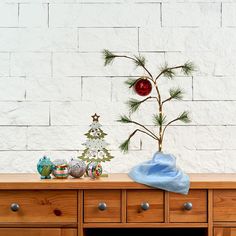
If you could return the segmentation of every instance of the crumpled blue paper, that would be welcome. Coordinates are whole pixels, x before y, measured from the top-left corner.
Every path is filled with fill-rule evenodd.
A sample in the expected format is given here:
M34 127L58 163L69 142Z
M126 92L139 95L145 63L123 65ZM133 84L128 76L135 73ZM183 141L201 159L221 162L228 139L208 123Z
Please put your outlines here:
M176 167L176 159L173 155L169 154L165 154L161 152L156 152L151 160L142 163L132 168L128 174L134 181L153 187L173 192L184 194L188 194L189 189L190 185L189 176Z

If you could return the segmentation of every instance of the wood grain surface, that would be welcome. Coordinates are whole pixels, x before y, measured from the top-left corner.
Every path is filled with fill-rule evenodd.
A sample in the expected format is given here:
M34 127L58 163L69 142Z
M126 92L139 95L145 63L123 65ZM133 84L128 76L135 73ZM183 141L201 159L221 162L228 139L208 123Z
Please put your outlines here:
M121 222L121 191L119 190L85 190L84 193L84 222L88 223L89 222ZM107 207L108 208L102 211L98 209L99 202L100 203L105 203Z
M6 190L0 190L0 222L2 223L6 222L11 223L15 222L22 223L26 222L37 223L54 223L58 222L71 223L77 223L77 191L73 190L67 190L63 191L53 190L45 191L47 190L33 190L29 191L21 190L14 190L10 191ZM17 203L20 207L18 211L15 212L10 209L12 203Z
M215 228L214 231L214 236L236 236L236 228Z
M21 228L0 228L0 235L3 236L77 236L77 230L75 229L70 229L52 228L47 229L43 228Z
M164 220L164 192L159 190L127 190L127 222L163 222ZM142 210L141 205L144 202L148 203L150 208L147 210Z
M214 190L213 196L214 194L213 201L213 220L216 221L236 221L236 190L223 190L225 191L218 190Z
M41 180L39 174L25 174L0 174L0 189L60 189L150 189L150 187L135 182L129 178L127 174L123 173L111 174L107 177L102 177L98 179L94 180L87 177L78 179L73 178L63 179L57 179ZM236 174L202 174L189 174L190 178L190 189L236 189Z
M169 193L169 212L170 222L207 222L207 191L205 190L190 190L188 195L184 195L175 193ZM183 206L185 202L191 202L193 206L192 210L185 210Z

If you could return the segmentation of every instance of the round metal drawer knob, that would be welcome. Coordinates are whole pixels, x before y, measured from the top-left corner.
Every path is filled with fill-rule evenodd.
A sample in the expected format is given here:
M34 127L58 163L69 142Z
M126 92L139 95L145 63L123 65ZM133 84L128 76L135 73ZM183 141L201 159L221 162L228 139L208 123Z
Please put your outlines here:
M141 205L141 209L145 211L149 209L150 207L149 203L147 202L142 202Z
M16 203L12 203L10 207L10 208L13 212L17 212L20 208L19 204Z
M107 209L107 206L105 202L100 202L98 205L98 209L101 211L103 211Z
M183 209L190 211L188 210L192 210L193 206L194 205L190 202L186 202L187 203L184 203L183 207L185 208Z

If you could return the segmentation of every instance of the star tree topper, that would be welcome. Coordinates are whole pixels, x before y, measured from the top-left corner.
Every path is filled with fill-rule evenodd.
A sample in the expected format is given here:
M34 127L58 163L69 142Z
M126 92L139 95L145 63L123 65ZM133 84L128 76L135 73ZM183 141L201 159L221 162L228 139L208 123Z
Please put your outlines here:
M103 132L101 128L101 124L99 122L99 117L96 113L92 116L93 120L93 121L88 132L84 135L88 138L87 141L82 145L86 146L86 148L83 152L81 156L79 156L79 158L85 161L90 162L90 161L103 162L110 161L113 157L106 148L109 144L105 142L104 138L107 134Z

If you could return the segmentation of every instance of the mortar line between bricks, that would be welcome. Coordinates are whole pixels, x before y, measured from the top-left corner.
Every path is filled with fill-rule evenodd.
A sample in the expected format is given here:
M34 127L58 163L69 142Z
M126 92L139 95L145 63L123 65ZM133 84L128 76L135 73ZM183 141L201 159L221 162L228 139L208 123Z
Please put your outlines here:
M222 27L222 23L224 22L222 22L223 16L223 4L221 1L220 10L220 27Z
M80 103L81 101L81 99L73 100L42 100L36 99L38 100L30 99L25 99L27 100L21 99L23 100L0 100L0 104L3 103L47 103L51 102L60 103L69 103L67 102L74 103ZM220 102L236 102L236 100L199 100L192 100L192 98L188 99L184 99L180 101L173 101L173 104L179 104L187 102L193 102L191 103L198 102L202 102L206 103L207 101L208 103L215 102L213 103ZM112 104L115 103L124 103L124 101L122 100L115 100L111 102ZM91 104L95 102L92 100L87 100L83 102L91 103ZM147 103L151 104L151 103L155 104L155 102L151 101L147 101ZM14 77L9 77L9 78L17 78L19 77L17 76L12 76ZM8 78L8 77L8 76L4 76L1 78ZM23 76L21 77L18 78L26 78Z
M27 27L19 26L21 27L17 26L0 26L0 29L36 29L40 27Z
M192 101L194 101L194 80L193 75L191 81L192 79Z
M28 149L28 143L29 139L28 128L26 130L26 146L25 147L27 151Z
M110 102L113 102L113 89L114 89L113 85L113 81L111 78L110 83L111 92L110 95Z
M57 5L61 4L62 6L62 4L69 5L113 5L111 4L117 5L115 4L119 5L124 3L122 2L113 1L109 2L95 2L91 1L93 2L67 2L69 3L62 2L56 3L52 3L53 5Z
M5 127L12 128L10 127L14 128L12 127L17 128L27 128L32 127L47 128L51 126L47 125L39 125L41 124L37 125L39 124L33 125L27 125L29 124L25 125L15 124L11 125L10 124L6 125L0 125L1 128Z
M121 5L125 3L123 2L115 1L105 2L107 1L101 2L95 2L92 1L88 2L67 2L69 3L62 2L56 3L52 3L52 5L114 5L112 4L117 5ZM132 3L135 5L142 4L149 5L156 4L160 4L160 2L154 2L156 1L151 2L147 2L143 1L144 2L136 2Z
M136 26L94 26L96 27L90 26L83 26L85 27L81 26L77 26L76 28L81 29L94 29L92 28L101 29L121 29L125 28L126 30L126 28L131 29L135 29L138 27ZM57 28L64 28L62 27L54 27ZM65 28L67 28L66 26ZM72 28L74 28L73 26Z
M138 52L140 52L140 27L138 27L137 30L138 46Z
M17 14L18 20L18 27L20 24L20 3L18 3L18 7L17 12L18 10Z
M210 50L195 50L185 51L175 50L177 51L171 50L140 50L140 53L148 53L146 54L153 53L164 53L180 53L184 54L188 52L195 53L200 53L202 52L211 53L214 51ZM86 54L101 54L101 50L94 50L90 51L84 50L78 50L77 47L74 49L55 50L52 51L55 53L64 53L64 54L68 53L79 54L77 53ZM16 53L48 53L49 51L45 49L46 50L39 50L41 51L33 50L27 50L27 49L23 51L15 50L11 50L11 52ZM136 50L132 51L128 50L119 51L115 50L111 50L112 52L117 53L131 53L136 52ZM10 51L8 50L4 51L0 51L0 53L5 53ZM236 50L231 51L234 52L236 52ZM221 75L217 77L222 77Z
M51 101L49 104L49 126L51 126Z
M47 3L47 25L49 29L49 20L50 18L49 19L50 15L50 11L49 13L50 6L49 8L49 3Z
M78 28L85 29L89 28L88 29L94 28L95 29L108 29L106 28L111 29L125 28L132 29L130 28L134 29L138 27L139 26L141 25L135 25L131 24L133 25L126 25L120 26L116 25L112 26L106 25L108 26L99 26L95 25L85 26L78 26L80 25L74 26L54 26L53 29L73 29ZM30 28L32 29L32 27L27 27ZM16 28L18 28L17 26ZM35 26L34 28L36 28Z
M2 149L4 150L0 150L0 152L17 152L15 151L20 152L65 152L63 151L68 152L74 152L83 151L83 149L18 149L12 150ZM139 152L144 150L136 149L130 149L130 151L135 152ZM117 146L117 149L108 149L111 151L120 151L120 150Z
M11 77L11 66L12 54L13 53L9 52L9 77Z
M161 1L160 6L160 26L163 27L163 5L161 4L163 4Z
M50 68L51 78L53 78L53 52L50 52Z
M86 124L84 123L85 124L71 125L50 125L52 126L46 125L17 125L19 124L13 125L0 125L0 128L47 128L58 127L67 128L72 127L76 128L88 126L86 122ZM199 127L223 127L227 128L232 127L236 127L236 124L223 124L217 125L201 124L198 124L194 125L170 125L170 127L190 127L194 128ZM127 126L124 124L125 125L118 124L120 125L112 124L104 124L103 122L103 127L107 128L108 127L123 127ZM154 125L146 124L144 125L151 128L155 126ZM116 122L114 119L114 123Z
M79 29L78 27L77 32L77 50L80 51L79 48L80 50L80 41L79 36L80 38L79 33L80 35Z
M83 79L84 79L82 75L81 78L81 98L80 98L82 102L83 100L83 86L84 88L83 83Z
M76 152L83 151L83 149L18 149L12 150L2 149L4 150L0 150L0 152ZM235 151L236 149L234 148L231 149L227 148L221 148L217 149L217 148L208 149L202 148L190 149L186 148L186 150L199 151ZM150 151L149 149L145 148L141 150L142 149L136 148L135 149L131 149L130 151L135 152ZM108 149L111 151L120 151L120 150L117 146L117 149Z
M27 89L25 88L24 97L25 101L27 98Z
M171 29L184 28L203 28L204 30L204 27L200 26L165 26L161 27L164 28L168 29L166 28ZM216 27L214 28L220 28L218 27L220 26Z
M223 151L236 150L234 149L226 149L222 148L216 149L215 148L211 149L207 149L201 148L203 149L199 148L194 149L197 151Z
M84 123L85 124L70 125L66 125L62 124L62 125L57 124L49 126L49 125L12 125L0 125L1 128L5 127L10 128L31 128L42 128L59 127L74 127L76 128L81 127L88 126L86 122L86 124ZM194 124L190 125L170 125L170 127L236 127L236 124L222 124L218 125L206 124ZM127 125L123 124L114 124L118 122L115 119L114 122L115 123L111 124L107 124L103 123L103 127L124 127ZM155 126L151 124L144 124L145 126L150 127L155 127Z

